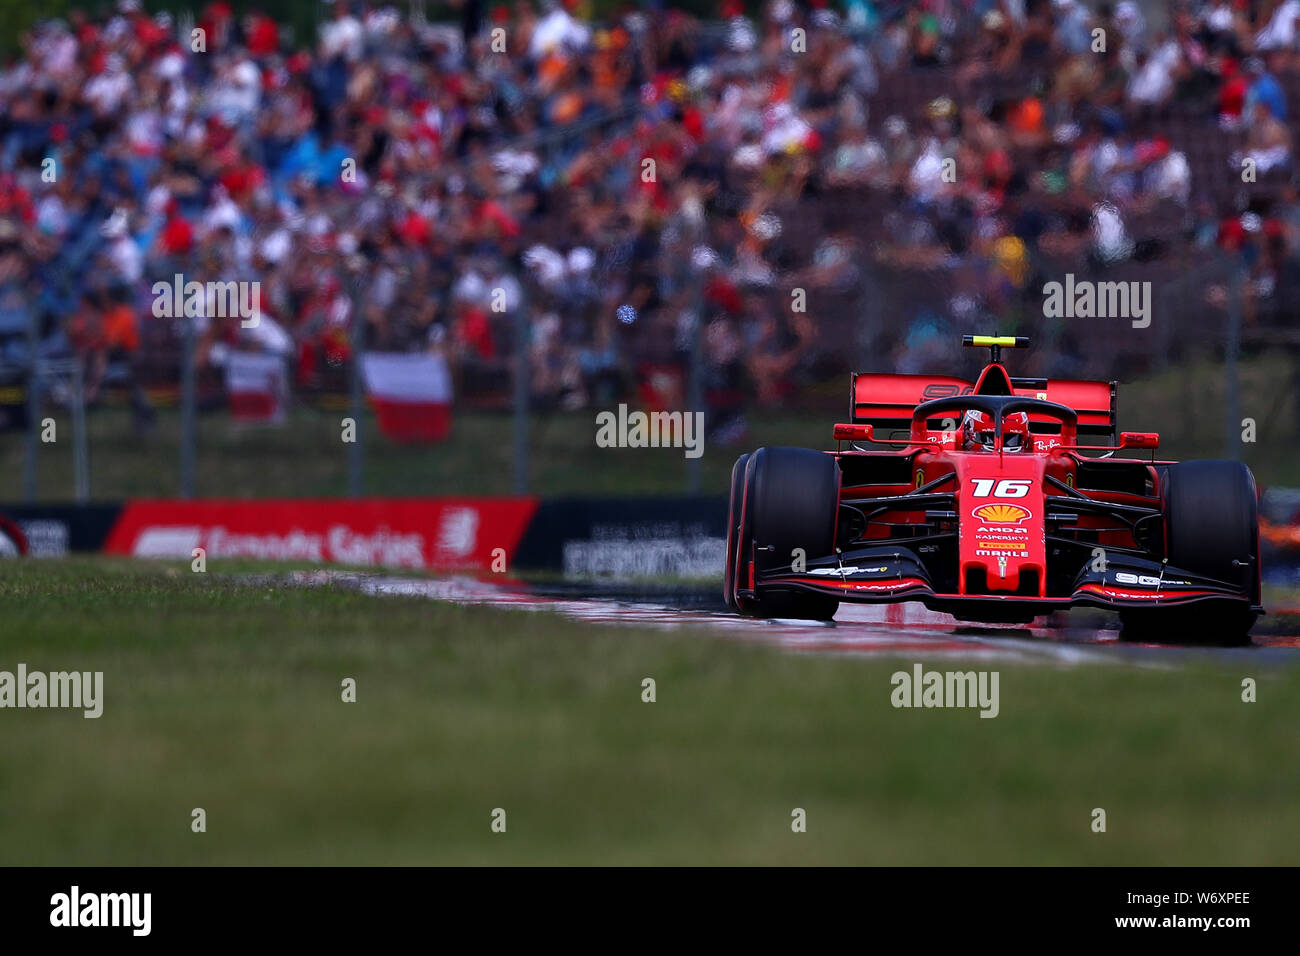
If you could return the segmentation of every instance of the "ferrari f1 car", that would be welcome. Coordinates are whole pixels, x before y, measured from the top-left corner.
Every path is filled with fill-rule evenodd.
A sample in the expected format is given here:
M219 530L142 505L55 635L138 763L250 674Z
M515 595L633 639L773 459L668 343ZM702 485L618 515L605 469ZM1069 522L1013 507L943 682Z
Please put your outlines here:
M855 374L851 383L851 421L834 425L835 452L769 446L739 457L732 470L724 592L729 607L749 616L831 620L841 602L918 602L967 622L1025 623L1055 610L1087 605L1119 611L1126 639L1243 641L1261 612L1257 487L1247 466L1228 460L1163 461L1155 459L1156 433L1116 432L1116 384L1112 382L1012 378L1001 363L1001 349L1027 346L1021 337L964 336L964 345L990 348L991 360L974 384L953 377L894 374ZM1150 451L1148 459L1123 456L1127 451Z

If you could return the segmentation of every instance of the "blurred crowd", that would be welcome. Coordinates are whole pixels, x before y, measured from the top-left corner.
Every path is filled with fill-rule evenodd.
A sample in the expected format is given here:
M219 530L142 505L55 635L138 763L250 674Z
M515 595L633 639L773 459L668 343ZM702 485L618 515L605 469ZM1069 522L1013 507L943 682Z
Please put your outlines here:
M707 20L653 4L596 14L581 0L465 5L459 22L431 23L394 6L338 0L324 7L318 36L290 40L271 18L213 2L196 17L145 12L137 0L119 0L110 15L44 21L21 38L21 53L0 69L0 367L25 368L33 329L40 354L85 357L91 399L116 382L129 386L145 420L144 385L175 383L190 322L198 372L219 397L220 369L235 349L282 355L300 394L342 389L355 348L445 354L464 401L507 396L515 364L526 361L535 405L576 409L628 397L680 407L694 366L718 427L739 435L745 406L776 403L869 357L877 369L932 370L963 331L1040 329L1041 277L1054 261L1097 271L1163 261L1178 273L1198 254L1226 256L1246 267L1248 318L1300 293L1300 233L1287 80L1300 72L1300 0L1088 4L1075 0L767 0L761 7L723 0ZM260 282L260 321L155 316L153 283L187 280ZM902 302L861 327L891 276L919 275L932 304ZM1077 331L1047 328L1046 373L1081 370ZM1225 307L1228 285L1210 283L1201 299L1208 309ZM1202 142L1223 146L1208 167L1191 150ZM1237 182L1265 184L1240 201Z

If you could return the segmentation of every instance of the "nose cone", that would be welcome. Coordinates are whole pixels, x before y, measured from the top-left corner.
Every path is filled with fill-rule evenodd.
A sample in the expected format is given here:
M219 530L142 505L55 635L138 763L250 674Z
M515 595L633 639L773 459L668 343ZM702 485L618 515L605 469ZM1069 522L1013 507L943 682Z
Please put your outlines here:
M1045 560L1043 475L1046 462L1040 456L955 455L959 487L957 503L959 518L959 593L966 594L1019 593L1024 586L1036 596L1045 596ZM1025 573L1032 572L1032 581Z

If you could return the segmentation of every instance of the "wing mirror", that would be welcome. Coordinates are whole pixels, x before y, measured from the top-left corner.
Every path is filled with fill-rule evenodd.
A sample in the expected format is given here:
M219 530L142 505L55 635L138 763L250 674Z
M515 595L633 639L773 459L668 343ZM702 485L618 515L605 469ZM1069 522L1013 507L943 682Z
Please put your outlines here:
M1133 432L1122 432L1120 436L1120 448L1155 449L1159 447L1160 437L1158 433Z
M873 426L869 424L848 424L841 423L833 425L833 438L838 441L857 441L873 439Z

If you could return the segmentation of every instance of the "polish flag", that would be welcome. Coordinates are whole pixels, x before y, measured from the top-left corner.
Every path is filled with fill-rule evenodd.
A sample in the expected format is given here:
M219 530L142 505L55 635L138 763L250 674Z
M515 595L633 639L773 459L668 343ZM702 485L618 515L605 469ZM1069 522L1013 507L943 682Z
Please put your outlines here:
M365 353L362 358L363 380L382 433L397 442L431 442L445 440L450 433L452 390L450 373L444 357L430 353Z
M279 423L284 421L287 384L284 358L272 354L231 351L225 363L227 394L231 416L236 422L251 423Z

